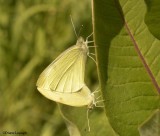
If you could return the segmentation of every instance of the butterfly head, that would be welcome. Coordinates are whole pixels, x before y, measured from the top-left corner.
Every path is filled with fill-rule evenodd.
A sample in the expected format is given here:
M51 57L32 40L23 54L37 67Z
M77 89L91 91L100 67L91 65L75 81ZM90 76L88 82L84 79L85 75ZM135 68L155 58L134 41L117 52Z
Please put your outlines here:
M77 41L77 43L82 44L84 43L84 38L83 37L79 37Z
M90 97L92 98L90 99L91 101L89 105L88 104L88 109L92 110L94 107L95 105L96 107L95 97L94 93L91 93Z
M88 52L87 40L86 42L83 38L84 37L79 37L77 41L76 45L83 49L83 50Z

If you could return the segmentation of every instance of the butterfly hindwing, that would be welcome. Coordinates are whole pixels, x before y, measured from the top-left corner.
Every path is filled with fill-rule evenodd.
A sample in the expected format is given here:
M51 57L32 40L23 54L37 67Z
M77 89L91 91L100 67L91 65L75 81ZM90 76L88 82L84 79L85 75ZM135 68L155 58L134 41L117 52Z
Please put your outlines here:
M75 93L64 93L53 91L53 92L47 89L39 88L38 89L42 95L43 94L46 97L51 100L53 100L60 103L72 106L76 106L79 107L92 104L94 100L94 97L91 92L89 88L85 85L80 89L81 90Z

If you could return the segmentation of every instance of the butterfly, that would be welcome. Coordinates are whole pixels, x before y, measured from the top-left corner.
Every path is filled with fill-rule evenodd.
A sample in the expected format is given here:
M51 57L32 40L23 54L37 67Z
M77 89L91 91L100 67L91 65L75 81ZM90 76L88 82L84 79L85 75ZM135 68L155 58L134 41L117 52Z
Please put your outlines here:
M89 53L87 43L88 45L88 40L84 41L85 40L81 37L79 37L76 44L65 51L58 56L47 68L43 71L39 77L36 85L37 85L39 91L39 88L44 89L48 89L51 91L61 92L66 93L71 93L79 91L85 84L84 81L85 68L87 57L87 56Z
M46 97L51 100L64 104L71 106L76 106L76 107L88 105L88 109L92 109L94 105L96 106L95 98L94 95L86 85L84 82L85 68L87 57L88 56L92 59L95 61L91 56L89 56L89 47L94 47L92 46L88 46L88 43L94 42L92 41L88 41L88 38L93 34L91 34L85 40L81 37L79 37L75 45L72 46L59 55L40 75L39 77L36 85L39 92ZM75 30L74 24L73 26L74 30ZM77 34L76 35L78 38Z

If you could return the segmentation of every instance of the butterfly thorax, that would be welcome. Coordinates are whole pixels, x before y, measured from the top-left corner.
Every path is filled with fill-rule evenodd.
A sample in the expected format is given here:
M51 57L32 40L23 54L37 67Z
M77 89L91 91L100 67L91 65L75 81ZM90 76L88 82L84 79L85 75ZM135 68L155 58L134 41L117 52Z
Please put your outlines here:
M84 41L83 37L79 37L76 44L78 46L85 52L88 53L88 50L87 41Z

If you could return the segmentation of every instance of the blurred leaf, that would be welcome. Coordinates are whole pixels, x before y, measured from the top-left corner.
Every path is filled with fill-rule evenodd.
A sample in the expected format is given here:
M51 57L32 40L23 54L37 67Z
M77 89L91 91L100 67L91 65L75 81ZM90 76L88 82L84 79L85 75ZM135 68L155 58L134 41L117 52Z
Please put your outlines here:
M56 108L50 118L48 118L48 119L45 123L41 130L41 136L51 136L62 135L62 136L64 135L68 135L68 132L64 123L63 122L63 118L61 116L58 108ZM61 131L57 131L60 129L61 129Z
M133 1L117 0L113 1L111 0L107 1L103 0L101 1L93 0L93 17L94 29L95 45L99 47L97 49L98 68L103 98L105 101L105 111L107 115L112 126L116 133L122 136L139 136L138 129L139 124L145 121L148 116L156 109L159 109L160 105L160 99L159 95L160 91L160 62L160 41L154 37L148 29L148 26L144 22L147 9L145 1L131 0ZM156 29L160 31L158 27Z
M37 31L36 37L35 40L35 55L37 55L41 57L42 55L42 57L45 56L45 50L46 42L45 31L43 29L39 28Z
M0 56L0 108L0 126L1 130L27 131L28 135L68 135L67 128L70 135L94 136L98 135L115 136L115 132L121 136L139 136L138 126L144 122L155 110L160 108L159 85L160 87L160 49L158 20L160 6L158 0L148 0L142 1L134 0L130 1L120 0L115 0L101 1L93 0L93 21L91 21L91 5L89 0L83 0L79 1L71 0L66 1L52 0L43 1L35 0L36 1L20 0L15 1L11 0L7 1L2 0L0 3ZM38 76L43 70L54 59L63 51L68 47L75 44L76 38L71 25L69 16L71 13L77 32L79 27L83 24L84 28L81 35L85 37L92 32L92 22L93 24L95 45L99 47L96 48L96 55L98 63L98 75L103 96L105 109L96 108L89 112L89 116L91 132L88 132L87 117L87 109L67 106L60 106L60 109L67 125L66 129L64 123L54 103L40 95L35 86ZM91 63L87 63L86 74L86 83L92 90L97 84L95 68ZM153 115L149 120L152 120Z
M16 20L13 26L13 31L12 29L13 34L11 35L13 35L12 40L13 38L12 44L13 42L14 48L12 49L16 50L17 49L17 45L22 32L20 31L22 31L25 24L27 20L28 19L35 15L36 14L42 12L51 11L55 10L54 9L53 5L48 5L40 4L42 5L37 5L30 8L25 11L22 12L15 20Z
M160 136L160 110L156 110L156 112L155 112L142 124L139 128L139 130L140 136Z

